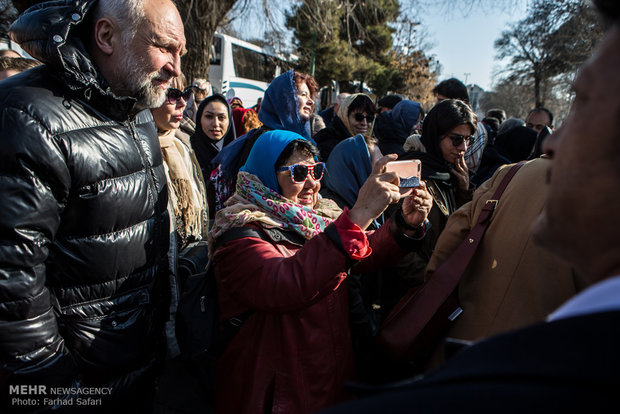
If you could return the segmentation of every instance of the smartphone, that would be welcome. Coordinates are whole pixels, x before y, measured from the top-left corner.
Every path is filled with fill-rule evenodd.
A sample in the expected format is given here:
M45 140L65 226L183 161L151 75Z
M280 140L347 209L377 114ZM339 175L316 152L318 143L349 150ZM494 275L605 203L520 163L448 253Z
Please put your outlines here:
M400 180L399 186L402 197L412 193L414 187L418 187L420 185L421 169L421 161L416 159L412 160L394 161L386 163L386 171L391 171L396 172Z

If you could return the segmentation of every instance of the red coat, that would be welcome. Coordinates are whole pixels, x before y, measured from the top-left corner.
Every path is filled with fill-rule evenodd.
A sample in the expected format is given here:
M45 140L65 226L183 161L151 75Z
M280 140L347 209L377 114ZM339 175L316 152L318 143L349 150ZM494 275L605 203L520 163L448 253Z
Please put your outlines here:
M352 379L353 365L351 342L348 321L347 270L354 262L345 254L342 246L343 230L351 226L347 214L342 214L334 223L337 231L327 231L316 236L301 246L282 239L277 231L270 231L271 242L257 238L249 237L229 241L217 249L214 260L223 320L254 310L218 361L216 367L215 389L217 413L306 413L321 409L347 399L343 386L345 380ZM370 271L399 260L406 253L394 239L394 228L387 224L376 231L366 233L373 253L355 265L361 271ZM357 240L365 240L360 229L353 233Z

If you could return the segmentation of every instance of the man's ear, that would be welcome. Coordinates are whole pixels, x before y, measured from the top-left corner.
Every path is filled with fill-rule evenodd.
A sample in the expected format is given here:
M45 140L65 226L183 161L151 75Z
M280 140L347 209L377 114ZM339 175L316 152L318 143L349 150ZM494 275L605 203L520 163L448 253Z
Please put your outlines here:
M111 55L114 51L115 45L117 44L116 39L117 34L116 27L109 19L105 18L101 18L95 23L94 30L94 37L95 43L102 53L106 55Z

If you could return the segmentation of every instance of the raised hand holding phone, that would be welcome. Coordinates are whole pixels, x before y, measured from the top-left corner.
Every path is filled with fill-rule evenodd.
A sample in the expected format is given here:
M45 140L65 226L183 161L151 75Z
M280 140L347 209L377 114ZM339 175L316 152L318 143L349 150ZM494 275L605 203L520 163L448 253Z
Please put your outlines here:
M420 186L421 168L421 161L416 159L411 160L393 161L386 163L386 171L395 172L399 178L399 185L401 196L406 196L412 194L414 188Z
M393 161L397 158L397 154L388 154L378 160L373 167L371 174L360 189L357 200L349 212L349 218L363 229L366 229L375 218L382 214L389 204L395 203L399 201L401 196L398 185L399 181L398 175L393 172L387 172L385 167L388 162Z

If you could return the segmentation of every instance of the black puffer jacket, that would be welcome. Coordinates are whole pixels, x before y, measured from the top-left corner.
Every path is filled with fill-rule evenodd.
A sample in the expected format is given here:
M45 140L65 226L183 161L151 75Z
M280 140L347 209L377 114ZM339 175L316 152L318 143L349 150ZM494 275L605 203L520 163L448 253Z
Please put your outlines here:
M0 378L10 373L9 382L59 386L79 383L90 386L105 385L118 395L128 391L151 371L163 339L163 319L168 310L169 297L167 252L169 243L166 182L156 130L149 110L131 115L135 99L117 97L109 91L76 35L84 15L95 1L50 1L27 11L12 25L11 36L44 65L15 76L0 83L0 217Z

